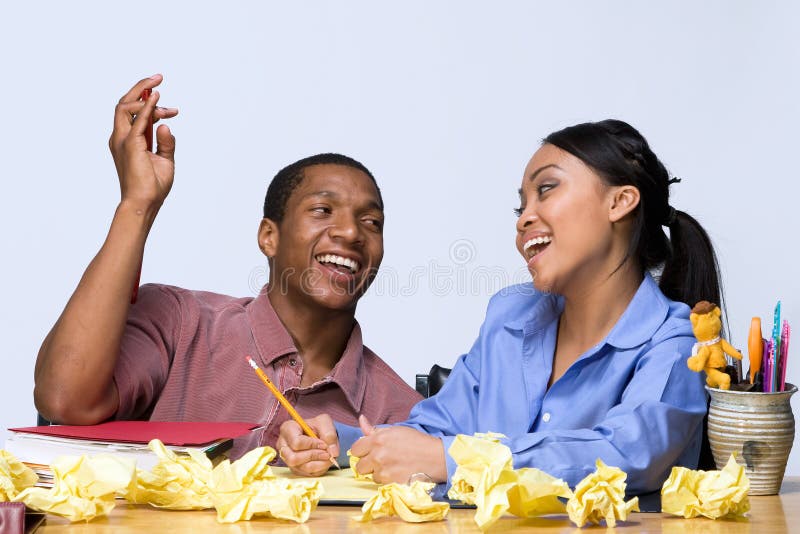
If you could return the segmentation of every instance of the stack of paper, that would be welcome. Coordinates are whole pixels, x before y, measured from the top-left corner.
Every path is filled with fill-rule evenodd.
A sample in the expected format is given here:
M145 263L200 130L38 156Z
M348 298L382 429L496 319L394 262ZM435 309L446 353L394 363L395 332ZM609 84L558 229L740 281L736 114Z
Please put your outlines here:
M150 440L158 438L170 449L179 454L188 454L189 449L203 451L212 459L224 454L232 445L232 439L245 434L258 425L249 423L197 422L116 421L90 426L71 426L59 425L8 429L11 433L5 444L5 449L30 466L40 477L40 486L52 485L52 474L48 467L57 457L65 455L83 455L112 454L119 457L135 459L140 469L149 470L157 464L158 458L147 446Z

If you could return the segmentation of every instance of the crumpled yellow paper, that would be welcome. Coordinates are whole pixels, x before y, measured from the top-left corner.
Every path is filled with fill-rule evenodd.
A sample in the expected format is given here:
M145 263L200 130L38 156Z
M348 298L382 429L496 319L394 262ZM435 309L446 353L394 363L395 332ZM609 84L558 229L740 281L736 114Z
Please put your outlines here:
M239 491L227 493L215 494L214 502L217 513L217 520L221 523L230 523L242 520L249 520L255 516L262 516L294 521L300 523L307 521L311 513L316 507L324 491L322 484L318 481L299 482L276 478L272 479L256 480L244 486Z
M579 528L588 522L599 524L601 519L605 519L608 527L614 527L617 520L625 521L630 512L639 510L637 496L626 502L624 498L627 474L617 467L607 466L599 458L596 462L596 471L583 479L575 488L573 497L569 499L566 507L569 517Z
M571 498L572 494L566 482L534 468L513 469L512 453L508 447L498 441L502 434L486 433L473 436L457 435L448 452L458 465L452 478L448 498L476 505L475 523L482 529L486 529L499 519L506 512L522 517L534 517L547 514L565 512L565 506L557 497Z
M106 515L115 507L115 493L126 491L135 476L135 461L118 458L108 455L98 455L93 457L81 456L63 456L56 459L51 465L54 477L54 486L50 489L31 487L21 492L14 500L23 502L32 509L65 517L73 522L82 520L89 521L98 516Z
M407 522L417 523L443 520L447 515L450 508L448 503L433 501L429 492L436 484L418 481L414 481L409 485L394 483L386 484L379 487L377 493L362 506L362 515L353 518L362 523L383 517L398 516L403 520Z
M149 441L148 447L159 457L159 463L149 471L138 469L136 479L124 496L129 502L139 504L149 504L156 507L177 510L193 510L210 508L213 506L208 486L213 464L203 452L189 450L189 456L179 455L165 447L159 439Z
M276 478L268 464L275 458L275 451L270 447L260 447L249 452L234 463L226 460L215 467L211 475L209 486L214 506L217 511L217 520L221 523L228 523L250 519L254 516L264 516L290 520L300 523L307 521L311 513L315 509L324 490L319 481L307 481L283 479Z
M493 487L500 479L504 471L513 469L512 457L510 449L498 441L502 435L489 433L475 436L457 435L449 448L448 452L458 466L451 478L451 487L448 493L448 497L454 500L459 500L467 504L475 504L479 493L484 493Z
M224 523L246 520L258 515L268 516L300 522L306 521L321 497L324 488L318 481L296 481L276 478L269 465L276 455L272 447L261 447L254 449L232 464L228 459L214 467L204 453L189 450L189 456L179 455L166 448L158 439L150 441L149 446L161 461L150 471L138 470L136 479L125 495L129 502L176 510L190 510L213 508L217 509L217 521Z
M251 450L232 464L229 459L222 462L212 470L209 484L215 492L229 492L241 490L244 486L256 480L276 478L269 465L276 456L275 449L265 446Z
M691 470L683 467L673 467L670 476L665 482L662 488L662 512L690 518L701 516L714 519L744 515L750 508L748 493L750 486L744 467L737 464L732 454L725 467L720 471Z
M373 481L373 477L372 473L364 474L359 473L356 466L360 458L356 456L352 455L351 451L348 449L346 453L348 456L349 461L349 465L351 469L356 480L369 481Z
M558 497L570 498L573 494L568 485L564 480L556 478L536 468L522 468L515 470L518 478L516 484L507 492L509 505L508 512L519 517L535 517L543 515L565 513L565 504Z
M18 493L25 489L34 485L38 480L36 473L21 462L11 453L0 448L0 502L8 501L14 499Z

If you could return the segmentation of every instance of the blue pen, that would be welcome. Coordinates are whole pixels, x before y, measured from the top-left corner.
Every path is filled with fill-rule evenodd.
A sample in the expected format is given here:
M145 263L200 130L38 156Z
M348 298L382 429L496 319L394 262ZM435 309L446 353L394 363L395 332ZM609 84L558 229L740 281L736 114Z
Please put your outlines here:
M774 317L772 336L772 367L771 392L779 391L778 359L780 354L780 326L781 302L778 301L775 308Z
M777 385L775 381L775 377L777 376L777 372L775 368L777 365L777 356L775 350L775 344L773 340L770 340L770 388L770 392L777 392Z

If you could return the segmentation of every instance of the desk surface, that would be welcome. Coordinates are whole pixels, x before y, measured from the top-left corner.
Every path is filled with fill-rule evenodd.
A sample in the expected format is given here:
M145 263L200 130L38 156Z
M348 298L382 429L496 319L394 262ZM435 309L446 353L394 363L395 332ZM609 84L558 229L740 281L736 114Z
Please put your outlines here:
M259 519L231 524L218 524L214 510L185 512L159 510L146 506L118 505L109 516L86 523L69 524L66 520L48 515L47 523L38 531L45 534L58 532L81 533L130 533L153 532L190 533L210 531L242 534L267 530L271 532L295 534L337 532L356 532L383 534L389 529L394 533L424 533L480 532L473 520L474 510L462 509L451 510L446 521L420 524L410 524L396 518L385 518L369 523L359 523L350 519L359 513L359 508L322 506L317 508L305 524L269 519ZM780 496L751 496L751 510L747 520L713 520L698 518L690 520L658 513L633 513L627 522L616 524L621 532L671 533L678 534L707 533L727 533L778 534L798 529L800 522L800 476L785 479ZM545 532L552 534L577 531L575 525L565 516L550 516L542 518L522 519L505 515L488 532Z

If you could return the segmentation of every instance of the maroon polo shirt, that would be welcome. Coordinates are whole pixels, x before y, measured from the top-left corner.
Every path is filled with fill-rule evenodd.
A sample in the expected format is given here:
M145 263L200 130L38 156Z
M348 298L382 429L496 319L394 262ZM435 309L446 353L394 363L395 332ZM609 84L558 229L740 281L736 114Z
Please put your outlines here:
M407 419L410 408L422 398L382 360L363 344L359 324L354 326L343 354L331 373L311 386L299 387L304 366L291 337L274 311L264 289L257 297L236 298L209 292L193 291L165 285L147 284L140 288L137 303L131 306L114 375L120 398L116 419L147 419L161 421L238 421L260 423L264 427L237 441L232 456L236 457L259 445L274 446L281 424L290 417L247 363L245 356L250 355L304 418L327 412L334 420L356 426L358 415L362 413L375 424L399 422Z

